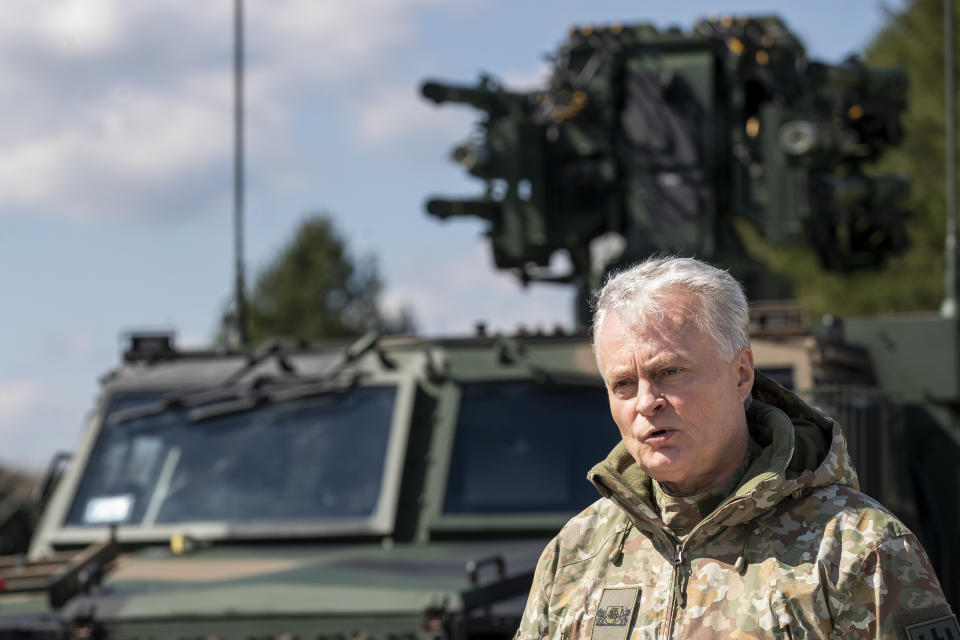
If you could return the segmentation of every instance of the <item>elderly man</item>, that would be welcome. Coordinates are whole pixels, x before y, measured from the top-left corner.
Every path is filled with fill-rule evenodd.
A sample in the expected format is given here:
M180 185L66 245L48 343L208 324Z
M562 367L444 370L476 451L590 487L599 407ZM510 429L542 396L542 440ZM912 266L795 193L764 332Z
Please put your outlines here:
M748 307L741 287L728 273L688 258L655 258L612 277L599 294L593 329L595 354L622 442L587 475L604 497L569 522L542 553L517 639L537 638L618 640L648 638L907 638L911 640L960 639L960 632L931 566L916 537L892 514L860 492L840 427L774 383L755 373L748 335Z

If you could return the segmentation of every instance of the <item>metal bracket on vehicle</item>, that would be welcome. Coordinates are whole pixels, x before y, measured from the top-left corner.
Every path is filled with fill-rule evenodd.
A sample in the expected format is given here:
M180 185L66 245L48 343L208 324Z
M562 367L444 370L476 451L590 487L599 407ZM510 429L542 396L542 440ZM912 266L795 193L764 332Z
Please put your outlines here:
M474 587L479 586L479 575L480 569L486 566L493 565L497 567L497 579L501 580L505 577L506 571L505 561L502 556L493 556L478 560L471 560L466 563L466 569L470 582Z
M59 608L71 598L80 593L99 583L102 577L118 554L118 545L116 541L116 526L111 526L109 539L91 545L69 560L64 567L51 577L47 585L48 598L51 607L55 609Z

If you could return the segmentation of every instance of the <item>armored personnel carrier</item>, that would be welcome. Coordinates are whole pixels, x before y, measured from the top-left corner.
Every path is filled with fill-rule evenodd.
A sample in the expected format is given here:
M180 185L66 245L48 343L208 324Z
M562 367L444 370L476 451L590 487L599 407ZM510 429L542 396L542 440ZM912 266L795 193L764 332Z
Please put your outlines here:
M475 336L444 339L367 335L350 345L264 345L253 351L182 351L170 335L131 335L120 365L106 377L78 449L48 504L27 556L0 557L0 638L314 638L329 640L495 639L514 634L539 552L564 521L598 497L583 475L618 439L585 334L492 336L479 328ZM690 34L642 26L574 29L555 57L554 74L542 92L512 93L487 78L474 87L426 83L423 94L434 100L467 102L485 111L478 136L455 150L455 158L488 185L480 199L435 199L427 206L434 215L476 214L488 220L495 261L527 282L546 281L576 285L585 298L607 270L659 250L696 254L732 268L759 301L753 309L753 343L758 367L785 385L807 393L844 424L864 488L893 508L924 540L949 594L958 592L950 542L957 538L956 427L950 412L958 397L955 355L927 340L955 326L945 319L865 321L836 322L815 336L797 305L768 299L790 290L744 254L731 222L738 211L776 239L817 243L826 263L843 270L877 263L905 247L899 203L903 181L864 174L861 166L897 140L905 78L851 62L838 68L806 62L800 45L777 19L703 21ZM903 350L954 373L927 383L916 363L898 368L893 354ZM569 253L569 273L550 273L550 258L557 250Z
M540 549L564 520L596 499L583 473L617 441L589 346L578 336L485 337L436 340L368 335L348 347L285 348L273 343L253 353L181 352L167 335L133 335L121 366L108 375L83 440L35 535L29 559L5 558L0 568L6 591L0 594L0 635L16 632L21 637L194 638L335 638L508 637L515 630Z
M46 509L28 557L0 557L0 636L59 638L327 638L331 639L508 638L517 627L539 552L565 521L598 498L584 473L619 440L590 348L583 335L481 335L442 340L368 335L349 346L285 348L274 342L250 353L179 351L170 335L131 335L121 365L107 375L80 447ZM789 383L806 377L807 338L786 327L782 310L767 309L768 318L780 313L776 331L754 337L758 354L772 364L766 371Z

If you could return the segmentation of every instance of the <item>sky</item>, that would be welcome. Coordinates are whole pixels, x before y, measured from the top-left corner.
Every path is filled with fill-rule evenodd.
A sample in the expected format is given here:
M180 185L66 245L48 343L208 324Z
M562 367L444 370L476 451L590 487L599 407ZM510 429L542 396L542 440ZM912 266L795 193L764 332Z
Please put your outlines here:
M233 167L232 0L115 0L0 0L0 185L0 464L40 470L55 452L77 447L84 418L94 405L100 377L119 363L123 333L138 329L174 330L178 347L200 347L209 343L233 294ZM523 289L509 274L495 273L480 221L430 219L422 207L429 195L474 196L484 187L446 159L450 148L469 135L478 117L469 107L433 106L418 96L424 78L471 83L487 71L510 88L531 89L546 77L544 55L557 48L571 25L649 22L657 26L690 28L700 16L779 14L806 45L809 57L835 63L862 50L885 20L884 7L899 8L904 0L807 0L803 2L609 1L453 0L245 0L246 71L245 80L246 191L244 258L248 282L292 236L305 215L323 211L332 217L354 256L375 256L385 285L382 303L387 309L410 308L423 335L453 335L468 332L481 319L493 330L572 325L572 292L544 285Z

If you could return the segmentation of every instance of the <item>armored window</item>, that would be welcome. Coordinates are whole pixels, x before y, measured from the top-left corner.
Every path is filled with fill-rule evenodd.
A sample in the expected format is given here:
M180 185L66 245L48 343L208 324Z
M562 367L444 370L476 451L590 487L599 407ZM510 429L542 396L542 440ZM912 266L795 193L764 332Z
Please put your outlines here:
M174 409L104 426L65 524L80 526L115 524L147 526L193 522L252 522L362 518L372 516L378 507L385 467L396 388L372 386L279 402L269 402L253 408L195 419L187 409Z
M621 438L610 416L606 395L599 383L595 386L547 385L530 382L506 381L467 384L463 387L443 510L445 514L545 513L575 513L599 498L597 491L585 478L588 470L607 455Z

